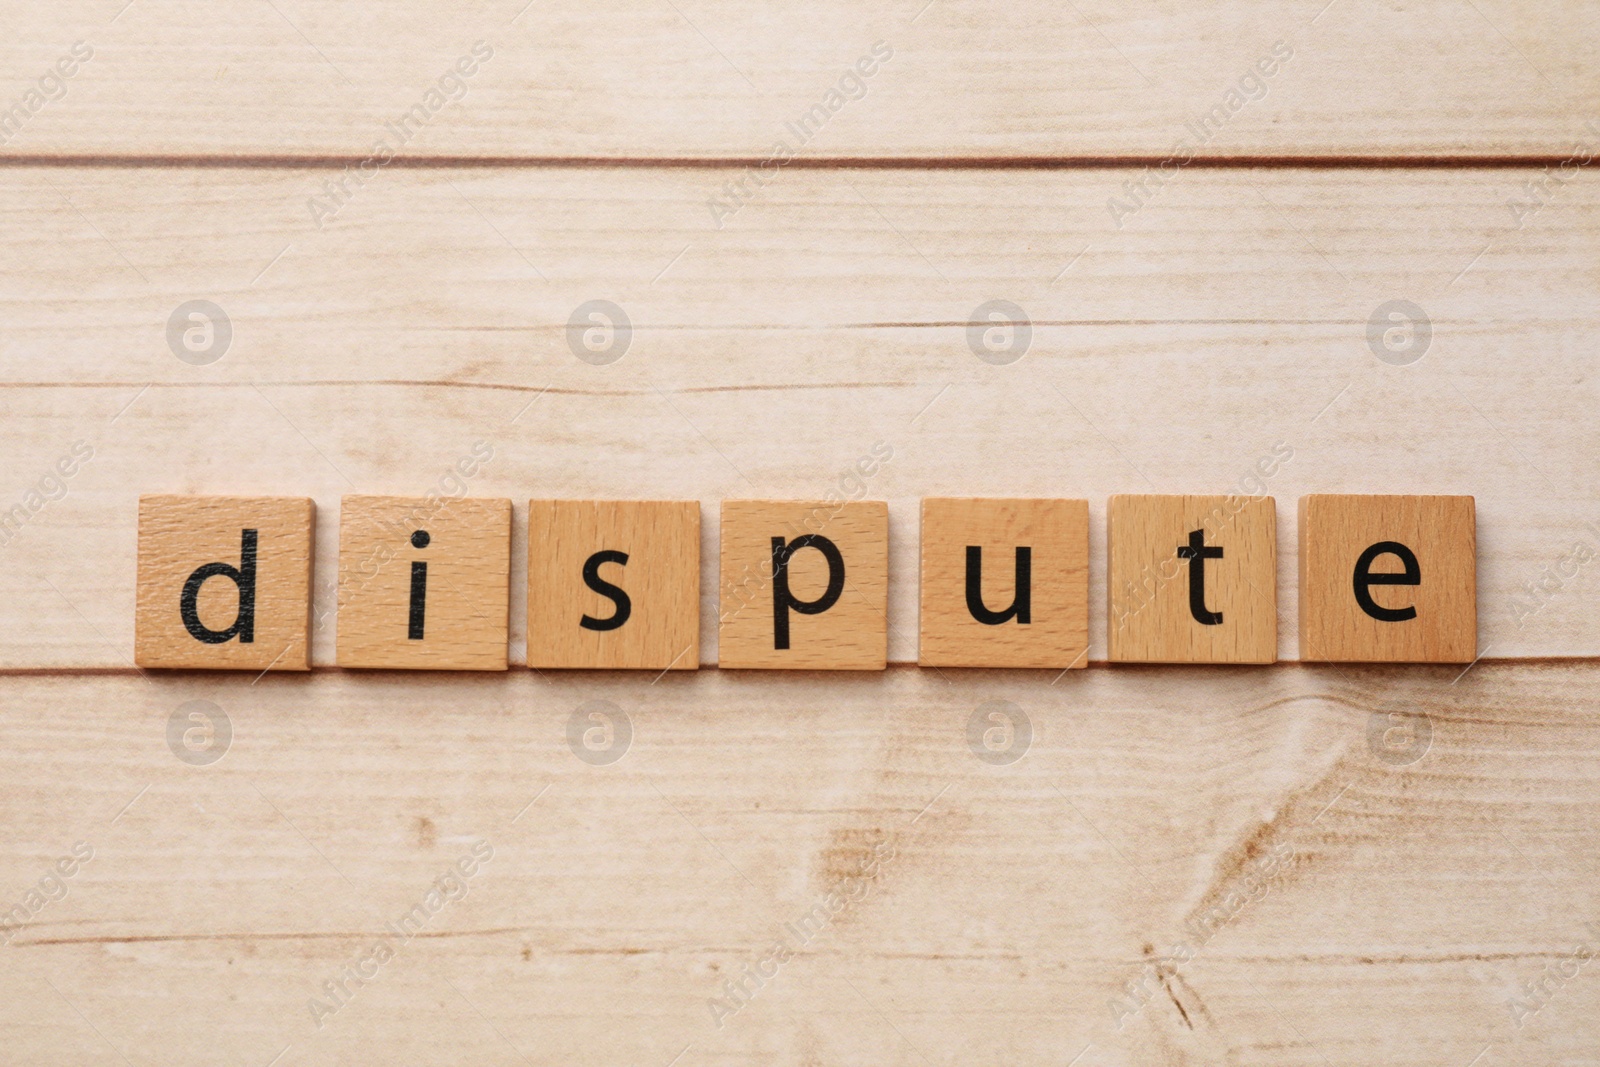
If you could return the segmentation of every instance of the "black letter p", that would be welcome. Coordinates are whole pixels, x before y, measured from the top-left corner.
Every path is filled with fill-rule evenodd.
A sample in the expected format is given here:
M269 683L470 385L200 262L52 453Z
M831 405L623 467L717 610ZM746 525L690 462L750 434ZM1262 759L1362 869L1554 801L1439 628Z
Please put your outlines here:
M805 534L786 544L783 537L773 537L771 541L772 553L774 624L774 649L785 650L790 649L789 610L805 614L818 614L832 607L842 593L845 574L844 564L837 546L827 537L816 534ZM798 601L790 591L787 568L794 553L807 546L820 551L828 563L828 584L820 597L812 601Z

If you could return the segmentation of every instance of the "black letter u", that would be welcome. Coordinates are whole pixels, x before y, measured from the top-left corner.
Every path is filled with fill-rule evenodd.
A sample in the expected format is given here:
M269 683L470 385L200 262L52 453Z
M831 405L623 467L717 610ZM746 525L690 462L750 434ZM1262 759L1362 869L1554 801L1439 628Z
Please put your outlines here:
M985 606L982 595L981 570L981 547L968 545L966 549L966 573L965 590L967 607L974 618L985 625L999 625L1015 618L1018 624L1030 624L1031 584L1031 547L1022 546L1015 549L1015 565L1014 596L1012 604L1003 611L991 611Z

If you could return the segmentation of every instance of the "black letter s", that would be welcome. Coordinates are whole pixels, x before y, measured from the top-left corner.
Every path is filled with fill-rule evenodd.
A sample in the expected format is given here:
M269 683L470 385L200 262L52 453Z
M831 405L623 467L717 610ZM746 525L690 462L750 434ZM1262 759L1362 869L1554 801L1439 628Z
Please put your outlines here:
M617 629L626 623L631 614L631 600L626 592L601 578L598 572L600 566L606 563L627 564L629 557L625 552L606 550L590 555L583 566L583 581L588 588L613 601L617 607L612 616L602 620L583 614L579 624L586 629L602 632Z

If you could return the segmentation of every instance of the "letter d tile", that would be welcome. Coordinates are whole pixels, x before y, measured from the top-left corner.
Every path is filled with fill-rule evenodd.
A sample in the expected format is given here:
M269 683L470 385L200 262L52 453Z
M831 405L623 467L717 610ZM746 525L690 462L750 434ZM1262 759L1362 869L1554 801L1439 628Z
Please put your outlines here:
M148 495L139 501L135 662L139 667L262 671L308 669L311 548L314 505L310 498Z

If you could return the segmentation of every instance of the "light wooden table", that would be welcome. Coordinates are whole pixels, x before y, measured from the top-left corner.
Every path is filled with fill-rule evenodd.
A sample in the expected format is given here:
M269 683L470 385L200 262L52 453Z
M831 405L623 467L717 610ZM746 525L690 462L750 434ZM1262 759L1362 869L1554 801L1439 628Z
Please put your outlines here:
M0 270L0 580L0 908L26 920L0 935L0 1060L22 1064L947 1064L1578 1065L1600 1056L1600 560L1597 285L1600 8L1567 0L994 4L497 3L97 2L4 5ZM891 505L891 668L881 676L623 673L146 675L132 669L135 498L142 492L301 493L319 502L313 662L332 663L338 498L345 492L423 494L480 441L493 448L472 495L675 497L705 504L702 659L714 664L716 502L727 497L824 495L875 445L893 454L862 491ZM1478 497L1481 659L1471 668L1335 668L1296 664L1295 498L1308 492L1464 492ZM915 669L917 500L931 494L1071 495L1091 500L1092 668L1070 673ZM1244 487L1278 500L1281 665L1264 668L1106 668L1103 501L1115 491L1224 492ZM602 299L628 315L622 358L586 362L574 310ZM200 299L226 314L228 348L195 352L168 344L174 310ZM999 299L1023 309L1029 327L983 337L978 308ZM361 164L415 107L411 138L390 165ZM1381 340L1389 301L1419 308L1427 327ZM817 127L787 165L759 168L807 114ZM523 654L522 565L512 574L512 660ZM1172 153L1210 115L1207 143L1182 167ZM1271 476L1248 482L1261 458L1288 452Z

